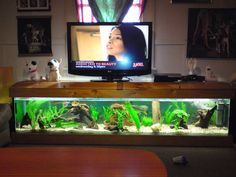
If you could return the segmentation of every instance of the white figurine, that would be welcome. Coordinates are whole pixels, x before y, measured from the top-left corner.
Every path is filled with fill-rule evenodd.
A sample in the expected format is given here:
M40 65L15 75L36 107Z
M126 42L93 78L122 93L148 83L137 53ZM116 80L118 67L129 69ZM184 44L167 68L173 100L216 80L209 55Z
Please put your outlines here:
M205 75L206 81L216 81L217 79L215 74L210 66L206 66L205 71Z
M189 75L192 75L196 73L194 73L197 65L197 61L196 58L190 58L186 60L186 64L189 71Z
M57 59L52 59L48 62L49 72L48 77L48 81L58 81L60 78L61 77L59 69L60 65L62 61L62 60L61 58L59 62Z
M36 61L32 61L30 62L26 62L26 66L25 64L26 70L27 80L35 80L35 81L40 79L39 76L37 69L37 63Z

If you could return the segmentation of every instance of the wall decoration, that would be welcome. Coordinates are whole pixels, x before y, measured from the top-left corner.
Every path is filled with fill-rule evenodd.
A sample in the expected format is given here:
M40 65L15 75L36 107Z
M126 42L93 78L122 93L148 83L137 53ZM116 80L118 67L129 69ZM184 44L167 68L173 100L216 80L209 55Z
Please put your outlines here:
M17 10L20 11L49 11L51 7L50 6L50 0L17 0Z
M212 3L212 0L170 0L170 3L174 4L177 3Z
M236 9L218 8L208 8L210 9L202 8L190 8L188 16L188 30L187 53L187 57L190 58L236 58Z
M19 56L31 56L48 55L52 55L51 44L51 17L45 16L36 17L32 17L26 16L28 17L18 17L17 19L18 33L18 52Z

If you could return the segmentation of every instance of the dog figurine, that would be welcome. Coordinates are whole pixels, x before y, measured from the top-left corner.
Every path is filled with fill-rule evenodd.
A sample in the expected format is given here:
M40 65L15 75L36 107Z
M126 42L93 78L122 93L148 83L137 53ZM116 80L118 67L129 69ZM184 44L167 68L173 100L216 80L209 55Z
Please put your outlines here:
M36 61L32 61L30 62L26 62L26 66L25 64L26 70L27 80L39 80L39 75L37 69L37 63Z
M62 60L61 58L59 62L57 59L52 59L48 62L49 72L48 77L48 81L57 81L59 80L61 76L59 70L60 65L62 61Z

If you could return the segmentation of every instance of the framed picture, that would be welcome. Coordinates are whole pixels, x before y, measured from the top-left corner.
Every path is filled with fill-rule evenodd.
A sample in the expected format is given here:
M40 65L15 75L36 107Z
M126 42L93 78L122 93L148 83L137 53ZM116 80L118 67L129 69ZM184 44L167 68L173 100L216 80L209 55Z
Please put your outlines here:
M50 0L17 0L17 10L20 11L49 11L51 7L50 6Z
M187 57L190 58L236 58L236 9L218 8L212 8L208 9L204 8L190 8L188 15L188 28L187 51Z
M48 55L52 55L51 44L51 17L45 16L36 17L32 17L26 16L28 17L18 17L17 20L17 25L18 31L17 29L18 35L18 55L21 56L37 56Z
M172 4L179 3L212 3L212 0L170 0L170 1Z

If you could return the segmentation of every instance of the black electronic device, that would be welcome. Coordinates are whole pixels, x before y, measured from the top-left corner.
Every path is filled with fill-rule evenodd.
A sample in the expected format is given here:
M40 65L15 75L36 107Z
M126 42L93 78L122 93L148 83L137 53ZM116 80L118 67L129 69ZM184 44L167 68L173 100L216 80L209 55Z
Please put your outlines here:
M182 77L181 74L169 73L168 74L166 73L164 74L155 74L154 77L154 82L175 82L180 81Z
M126 23L110 23L105 22L95 23L89 23L67 22L67 37L68 59L68 73L76 75L93 76L98 76L103 78L107 81L114 81L121 80L125 76L136 76L149 74L151 73L152 37L152 22ZM145 56L139 58L132 56L132 60L130 61L131 55L128 56L129 58L121 61L114 60L110 60L107 51L107 44L110 37L111 30L115 27L123 25L136 27L142 32L145 45ZM131 39L134 34L132 32L128 37L123 36L122 38L124 45L124 49L129 43L134 43L137 47L139 39L137 36Z
M176 74L170 73L168 74L158 74L154 75L154 82L201 82L205 81L205 77L204 76L192 75L187 75L183 76L180 74Z
M182 76L181 81L186 81L184 82L192 81L193 83L193 81L197 82L201 82L205 81L205 76L191 75L185 75L187 76Z

